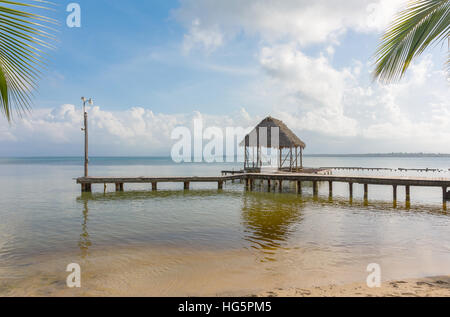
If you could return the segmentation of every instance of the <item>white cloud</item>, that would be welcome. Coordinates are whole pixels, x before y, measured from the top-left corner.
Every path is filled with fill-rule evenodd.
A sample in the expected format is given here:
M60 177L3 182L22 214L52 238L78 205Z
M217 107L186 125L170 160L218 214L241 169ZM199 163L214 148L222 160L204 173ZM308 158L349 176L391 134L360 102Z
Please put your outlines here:
M192 128L193 118L203 118L205 128L211 126L224 128L228 126L241 126L246 128L256 123L259 118L250 118L245 109L227 116L208 115L195 112L188 114L156 114L151 110L140 107L134 107L124 111L106 111L97 105L88 109L89 121L90 151L92 155L169 155L171 146L175 142L170 139L171 133L177 126L184 126ZM83 115L81 109L77 109L74 105L66 104L56 108L40 109L29 116L16 120L10 127L4 118L0 119L0 141L2 145L2 155L43 155L39 149L44 147L56 152L45 154L47 155L60 155L64 153L70 155L81 155L83 136L81 131ZM11 153L7 150L13 146L21 148L20 154Z
M256 36L267 42L294 41L302 45L307 45L316 43L335 42L338 37L350 29L360 32L381 32L388 24L392 17L405 2L404 0L317 0L313 1L305 0L286 0L282 1L268 0L232 0L222 1L200 0L183 0L180 7L173 14L177 20L184 24L190 30L185 38L185 46L191 48L196 44L200 44L209 50L214 49L223 44L225 38L230 39L242 32L249 36Z
M221 32L215 27L211 27L204 29L201 27L199 19L195 19L192 23L187 34L185 34L184 39L183 48L185 53L189 53L195 47L199 46L209 53L215 50L215 49L223 44L223 36Z

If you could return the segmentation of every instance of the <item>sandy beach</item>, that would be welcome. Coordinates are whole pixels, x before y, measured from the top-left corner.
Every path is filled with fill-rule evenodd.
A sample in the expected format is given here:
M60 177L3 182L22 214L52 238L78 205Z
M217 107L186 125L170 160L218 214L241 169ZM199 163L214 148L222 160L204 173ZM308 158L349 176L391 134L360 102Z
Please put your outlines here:
M363 284L359 283L344 285L333 285L309 288L300 288L278 289L258 294L259 297L450 297L450 276L438 276L436 277L431 277L418 279L398 280L388 282L384 282L380 288L370 288Z

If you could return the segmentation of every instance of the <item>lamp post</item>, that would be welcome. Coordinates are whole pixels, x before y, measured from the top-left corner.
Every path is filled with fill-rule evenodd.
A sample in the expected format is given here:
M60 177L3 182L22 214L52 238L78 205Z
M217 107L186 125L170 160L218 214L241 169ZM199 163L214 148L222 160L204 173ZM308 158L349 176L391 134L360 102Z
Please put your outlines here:
M93 105L93 101L90 97L88 100L84 97L81 98L81 99L83 103L84 123L84 128L82 128L82 131L84 131L85 137L85 152L84 171L84 177L88 177L88 161L89 163L88 154L88 115L86 109L86 105L87 101L90 105Z

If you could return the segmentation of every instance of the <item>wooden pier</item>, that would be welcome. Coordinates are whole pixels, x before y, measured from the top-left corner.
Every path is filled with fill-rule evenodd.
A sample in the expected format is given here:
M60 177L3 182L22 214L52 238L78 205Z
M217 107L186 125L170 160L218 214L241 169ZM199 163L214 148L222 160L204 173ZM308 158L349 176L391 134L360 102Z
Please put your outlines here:
M328 182L329 186L329 196L332 197L333 193L333 183L338 182L348 183L349 187L349 198L353 199L353 188L355 184L363 185L364 191L364 200L367 202L369 198L369 185L383 185L392 186L393 190L393 197L394 205L396 205L398 188L400 186L405 187L406 205L410 207L411 197L410 187L434 187L442 189L443 204L443 208L446 209L446 203L450 198L450 192L446 192L450 185L450 178L397 177L367 176L353 176L331 175L300 173L234 173L227 175L212 177L82 177L77 179L77 183L81 185L82 192L92 192L92 184L114 184L117 192L124 191L124 184L152 184L152 191L156 191L158 183L182 183L184 190L189 190L191 183L216 183L219 190L223 189L223 184L227 181L239 180L243 181L247 190L253 190L256 179L262 182L267 182L269 191L271 188L271 184L277 183L280 192L281 191L283 182L296 182L297 193L301 194L302 190L302 182L312 182L313 186L313 193L314 197L318 197L318 182Z

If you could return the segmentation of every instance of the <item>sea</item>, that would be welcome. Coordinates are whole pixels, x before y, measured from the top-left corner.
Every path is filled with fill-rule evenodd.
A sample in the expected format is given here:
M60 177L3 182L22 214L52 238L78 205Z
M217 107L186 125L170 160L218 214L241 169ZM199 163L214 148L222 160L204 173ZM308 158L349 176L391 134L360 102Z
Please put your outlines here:
M399 187L397 207L392 203L392 186L369 186L369 202L363 202L363 186L354 184L354 199L349 201L347 184L335 183L332 198L328 197L328 184L319 184L319 198L313 197L311 184L304 183L302 195L297 194L293 185L286 182L282 192L268 191L265 184L257 184L252 192L246 190L240 181L226 183L220 192L214 183L192 183L189 191L183 190L183 184L158 184L158 192L151 191L151 184L125 184L125 192L116 193L113 185L93 185L93 193L83 194L75 179L83 174L83 159L79 157L38 157L34 158L0 158L0 296L248 296L280 288L310 288L315 286L365 283L374 263L379 267L383 284L392 280L450 275L450 214L442 208L442 189L412 187L411 192L411 206L406 206L404 188ZM176 163L166 157L92 157L88 172L93 176L217 176L224 170L240 170L243 163ZM358 171L334 170L332 174L410 176L450 178L450 157L376 157L308 156L303 159L306 167L376 167L393 169L386 171ZM80 269L80 287L69 287L68 279L73 270L73 264ZM398 170L400 168L418 169L423 168L437 169L427 172Z

